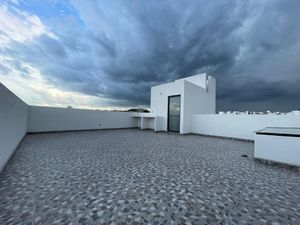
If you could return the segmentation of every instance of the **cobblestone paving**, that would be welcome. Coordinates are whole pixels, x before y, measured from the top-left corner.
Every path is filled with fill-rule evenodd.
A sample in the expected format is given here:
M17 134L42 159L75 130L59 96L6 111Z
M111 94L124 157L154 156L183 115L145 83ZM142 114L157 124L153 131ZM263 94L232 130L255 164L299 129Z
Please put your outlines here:
M299 169L264 164L253 160L253 143L249 142L195 135L184 135L129 129L121 130L59 133L27 135L0 176L0 224L144 224L295 224L300 225L300 174ZM240 155L246 153L249 157L244 158Z

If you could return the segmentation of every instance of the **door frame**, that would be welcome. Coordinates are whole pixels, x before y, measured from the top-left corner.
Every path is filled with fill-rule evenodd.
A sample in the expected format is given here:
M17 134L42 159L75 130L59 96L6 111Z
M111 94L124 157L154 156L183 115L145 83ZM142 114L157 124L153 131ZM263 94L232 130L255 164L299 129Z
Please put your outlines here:
M180 124L181 120L180 122L181 118L181 94L177 94L179 95L172 95L168 96L168 103L167 118L167 131L173 132L180 133L180 126L181 128ZM170 102L170 98L173 97L177 97L179 96L180 98L180 107L179 122L179 131L170 130L169 127L169 118Z

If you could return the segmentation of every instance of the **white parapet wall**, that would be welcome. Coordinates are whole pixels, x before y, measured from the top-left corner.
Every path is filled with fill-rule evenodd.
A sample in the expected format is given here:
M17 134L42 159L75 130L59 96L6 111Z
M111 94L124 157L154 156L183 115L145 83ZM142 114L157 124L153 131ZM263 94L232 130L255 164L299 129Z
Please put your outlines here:
M294 166L300 166L300 128L267 128L256 132L255 139L254 157L260 159L282 163L287 164Z
M228 115L226 114L222 115L216 114L198 114L193 116L192 129L192 133L225 137L242 139L251 140L255 139L255 132L266 127L300 127L300 115L238 115L232 114Z
M77 130L85 130L108 129L131 128L137 127L137 120L132 117L132 113L128 112L113 112L109 111L89 110L66 108L45 107L37 106L29 106L29 115L28 119L27 132L33 133L36 132L68 131Z
M27 121L28 110L28 106L15 95L4 86L0 82L0 173L4 167L11 156L14 152L26 133Z

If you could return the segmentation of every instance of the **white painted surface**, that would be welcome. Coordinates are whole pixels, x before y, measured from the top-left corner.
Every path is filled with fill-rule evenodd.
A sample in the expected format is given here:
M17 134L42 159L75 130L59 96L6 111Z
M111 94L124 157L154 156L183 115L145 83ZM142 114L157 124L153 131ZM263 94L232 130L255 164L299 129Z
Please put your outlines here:
M130 128L137 127L137 119L132 117L132 113L128 112L114 112L94 110L87 110L67 108L42 107L38 106L30 106L29 109L28 125L27 130L29 132L39 132L56 131L79 130L107 129L122 128Z
M202 73L204 74L200 74L191 76L176 80L176 81L180 81L182 80L187 81L194 84L194 85L202 87L205 90L209 89L208 88L208 80L207 80L208 78L206 73Z
M140 130L147 129L151 129L155 130L156 117L155 114L151 113L132 113L132 117L137 119L137 126L142 129Z
M153 113L132 113L132 117L136 117L139 118L144 117L151 118L155 118L156 115Z
M11 92L3 85L0 82L0 172L4 167L7 162L23 138L26 133L27 121L28 106L15 95Z
M155 131L163 131L163 124L164 118L159 116L157 116L153 113L134 113L133 112L132 117L137 118L138 121L137 122L139 128L144 129L152 129Z
M279 136L265 135L255 134L255 144L254 157L256 158L268 160L287 164L291 165L300 166L300 137L293 137Z
M300 115L231 115L221 115L217 114L205 115L198 114L193 116L192 129L193 133L218 136L243 139L254 140L255 136L254 132L267 127L300 127Z
M156 118L154 124L154 131L163 131L163 117L156 116Z
M161 85L155 86L151 88L151 112L157 116L161 117L160 122L159 128L164 131L167 131L168 117L168 96L181 95L181 102L180 129L180 133L189 133L193 131L191 125L192 121L192 117L194 114L211 113L215 113L215 109L216 89L216 83L214 78L205 74L201 74L177 80L173 82Z
M142 117L141 120L141 127L142 131L144 129L154 129L155 120L155 116L154 118L152 117Z
M210 77L208 77L207 84L207 89L200 88L193 83L188 82L190 81L185 81L184 86L184 114L183 116L184 120L183 129L183 133L191 133L192 129L193 115L198 114L215 114L216 104L216 83L214 78Z
M183 98L184 90L184 80L180 79L182 80L177 80L173 82L161 85L155 86L151 88L151 100L150 104L151 112L152 112L156 115L161 117L161 126L163 131L167 131L168 115L167 117L168 111L168 97L171 96L177 95L181 95L181 108L180 129L180 134L183 131L182 126L183 123L182 116L184 112L183 107L184 104L182 100Z

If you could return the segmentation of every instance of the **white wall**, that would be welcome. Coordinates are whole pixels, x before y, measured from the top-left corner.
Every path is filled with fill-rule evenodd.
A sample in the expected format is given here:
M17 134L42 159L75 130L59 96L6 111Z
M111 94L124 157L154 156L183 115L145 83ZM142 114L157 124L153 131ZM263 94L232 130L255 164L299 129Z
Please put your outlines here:
M267 135L256 135L255 140L254 157L260 159L269 160L283 163L296 166L300 166L300 138L298 137L279 136Z
M193 115L198 114L215 114L216 104L216 84L215 79L210 76L209 76L207 81L205 77L205 81L202 83L206 83L207 85L206 89L201 88L193 83L189 82L190 81L185 81L184 86L184 118L183 133L191 133L192 131L192 127Z
M180 127L180 131L182 134L183 122L183 115L184 109L183 111L184 105L183 97L184 91L184 81L182 78L181 80L177 80L173 82L161 85L155 86L151 88L151 111L157 116L161 117L160 123L161 121L162 125L161 126L162 130L167 131L168 107L168 97L170 96L177 95L181 95L181 108Z
M179 95L181 96L181 104L180 127L180 133L189 133L192 131L191 126L192 120L192 116L197 113L197 114L204 113L215 113L216 101L215 103L216 95L216 82L214 78L204 73L197 75L177 80L173 82L161 85L155 86L151 88L151 111L157 116L161 117L162 124L161 129L167 132L168 116L168 96Z
M206 90L208 88L207 75L206 73L202 73L202 74L195 75L187 77L177 80L177 81L184 80L194 84L197 86L199 86Z
M266 127L300 127L300 115L225 115L214 114L208 115L203 114L193 115L192 130L193 133L226 137L254 140L255 135L255 131L262 129Z
M88 110L65 108L44 107L36 106L29 106L29 113L27 131L30 132L38 132L57 131L80 130L106 129L115 128L128 128L137 127L137 119L132 117L132 113L128 112L115 112L92 110Z
M27 121L28 106L2 84L0 82L0 173L7 162L23 138L26 133Z
M155 118L150 118L144 117L142 118L143 122L143 127L140 128L142 129L154 129L155 125Z

